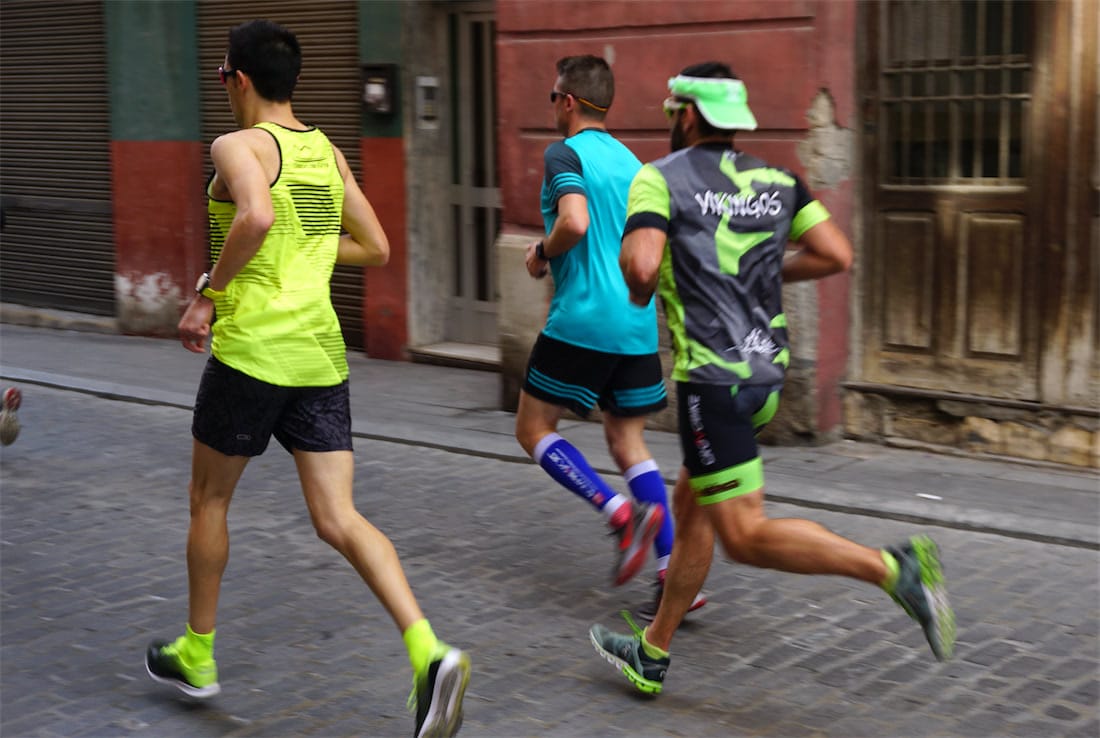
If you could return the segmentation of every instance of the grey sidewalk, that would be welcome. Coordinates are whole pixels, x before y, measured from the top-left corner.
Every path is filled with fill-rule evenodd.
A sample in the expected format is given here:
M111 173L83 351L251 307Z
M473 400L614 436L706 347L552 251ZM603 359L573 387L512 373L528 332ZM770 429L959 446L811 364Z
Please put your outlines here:
M1100 476L1094 471L949 456L845 441L821 447L769 447L764 449L769 496L773 501L1091 548L1100 548ZM355 352L348 357L351 368L353 431L358 437L398 442L517 462L528 462L512 435L513 415L499 410L499 377L494 373L370 359ZM206 357L185 351L176 341L2 324L0 328L0 376L6 381L71 389L99 396L186 408L190 407ZM613 470L599 424L568 420L561 429L601 472ZM674 479L680 460L676 435L651 431L646 438L665 476Z

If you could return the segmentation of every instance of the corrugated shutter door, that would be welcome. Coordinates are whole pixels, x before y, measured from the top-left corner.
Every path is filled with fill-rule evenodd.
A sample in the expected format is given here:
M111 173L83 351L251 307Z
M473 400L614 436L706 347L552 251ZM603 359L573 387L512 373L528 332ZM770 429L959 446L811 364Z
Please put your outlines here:
M303 54L303 72L293 103L296 115L305 122L317 125L344 154L357 177L361 171L360 142L360 74L359 69L357 3L348 1L250 0L229 3L210 0L201 0L198 5L201 74L202 126L203 139L207 144L220 134L236 129L225 93L217 78L216 69L224 60L230 27L257 18L267 18L291 29L299 39ZM337 266L332 282L333 301L349 348L362 349L364 345L363 306L364 286L362 269ZM210 167L207 149L208 172Z
M48 2L41 0L4 0L0 25L0 203L4 220L0 233L0 299L12 303L114 316L114 242L111 198L110 113L103 3L99 0Z

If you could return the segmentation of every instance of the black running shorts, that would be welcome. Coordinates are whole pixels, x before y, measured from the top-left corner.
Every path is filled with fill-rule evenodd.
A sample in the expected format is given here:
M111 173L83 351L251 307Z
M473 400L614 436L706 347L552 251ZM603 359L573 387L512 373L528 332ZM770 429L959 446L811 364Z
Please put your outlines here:
M313 452L352 450L349 382L327 387L282 387L265 383L230 367L212 357L208 361L201 379L194 408L192 432L195 439L226 455L237 456L258 456L264 452L272 435L290 452L296 449Z
M557 340L540 333L529 358L524 387L527 393L543 401L570 409L584 418L597 403L602 410L619 417L634 417L653 413L667 406L667 395L658 354L626 355L596 351Z
M684 463L699 504L710 504L763 489L763 465L758 453L756 435L773 417L778 406L781 386L731 386L690 383L677 383L679 431Z

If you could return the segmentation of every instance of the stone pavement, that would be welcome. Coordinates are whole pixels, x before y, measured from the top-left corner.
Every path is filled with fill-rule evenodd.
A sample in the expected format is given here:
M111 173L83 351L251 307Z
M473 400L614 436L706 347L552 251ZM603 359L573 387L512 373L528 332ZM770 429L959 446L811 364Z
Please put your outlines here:
M511 436L511 415L496 411L496 377L487 373L356 359L352 361L359 509L392 537L423 607L441 636L469 650L475 662L462 736L571 738L615 736L1090 736L1100 733L1097 525L1100 507L1096 474L845 444L816 449L766 449L772 515L810 517L843 534L876 546L922 530L940 542L961 627L957 658L944 666L933 660L916 626L876 589L837 578L801 577L717 562L706 585L712 603L691 618L676 641L664 695L642 699L590 649L585 631L592 622L615 624L619 608L635 606L649 594L646 580L609 588L610 546L598 518L523 458ZM345 562L315 537L299 494L292 463L277 445L248 467L231 512L232 553L220 609L218 653L223 693L206 705L185 703L148 681L140 660L149 638L174 636L185 619L189 404L204 360L168 341L0 326L0 377L24 387L23 433L0 457L0 736L405 736L413 723L403 709L410 677L399 635ZM675 438L652 433L651 442L667 476L675 472ZM597 426L574 422L564 431L587 451L603 443Z

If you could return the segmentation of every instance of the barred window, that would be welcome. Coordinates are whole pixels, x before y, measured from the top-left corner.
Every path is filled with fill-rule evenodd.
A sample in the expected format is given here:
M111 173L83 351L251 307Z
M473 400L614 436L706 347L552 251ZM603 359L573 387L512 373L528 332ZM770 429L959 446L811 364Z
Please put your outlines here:
M881 16L880 40L881 76L880 80L881 176L887 184L1018 184L1026 175L1026 119L1031 101L1032 37L1035 20L1032 0L889 0Z

